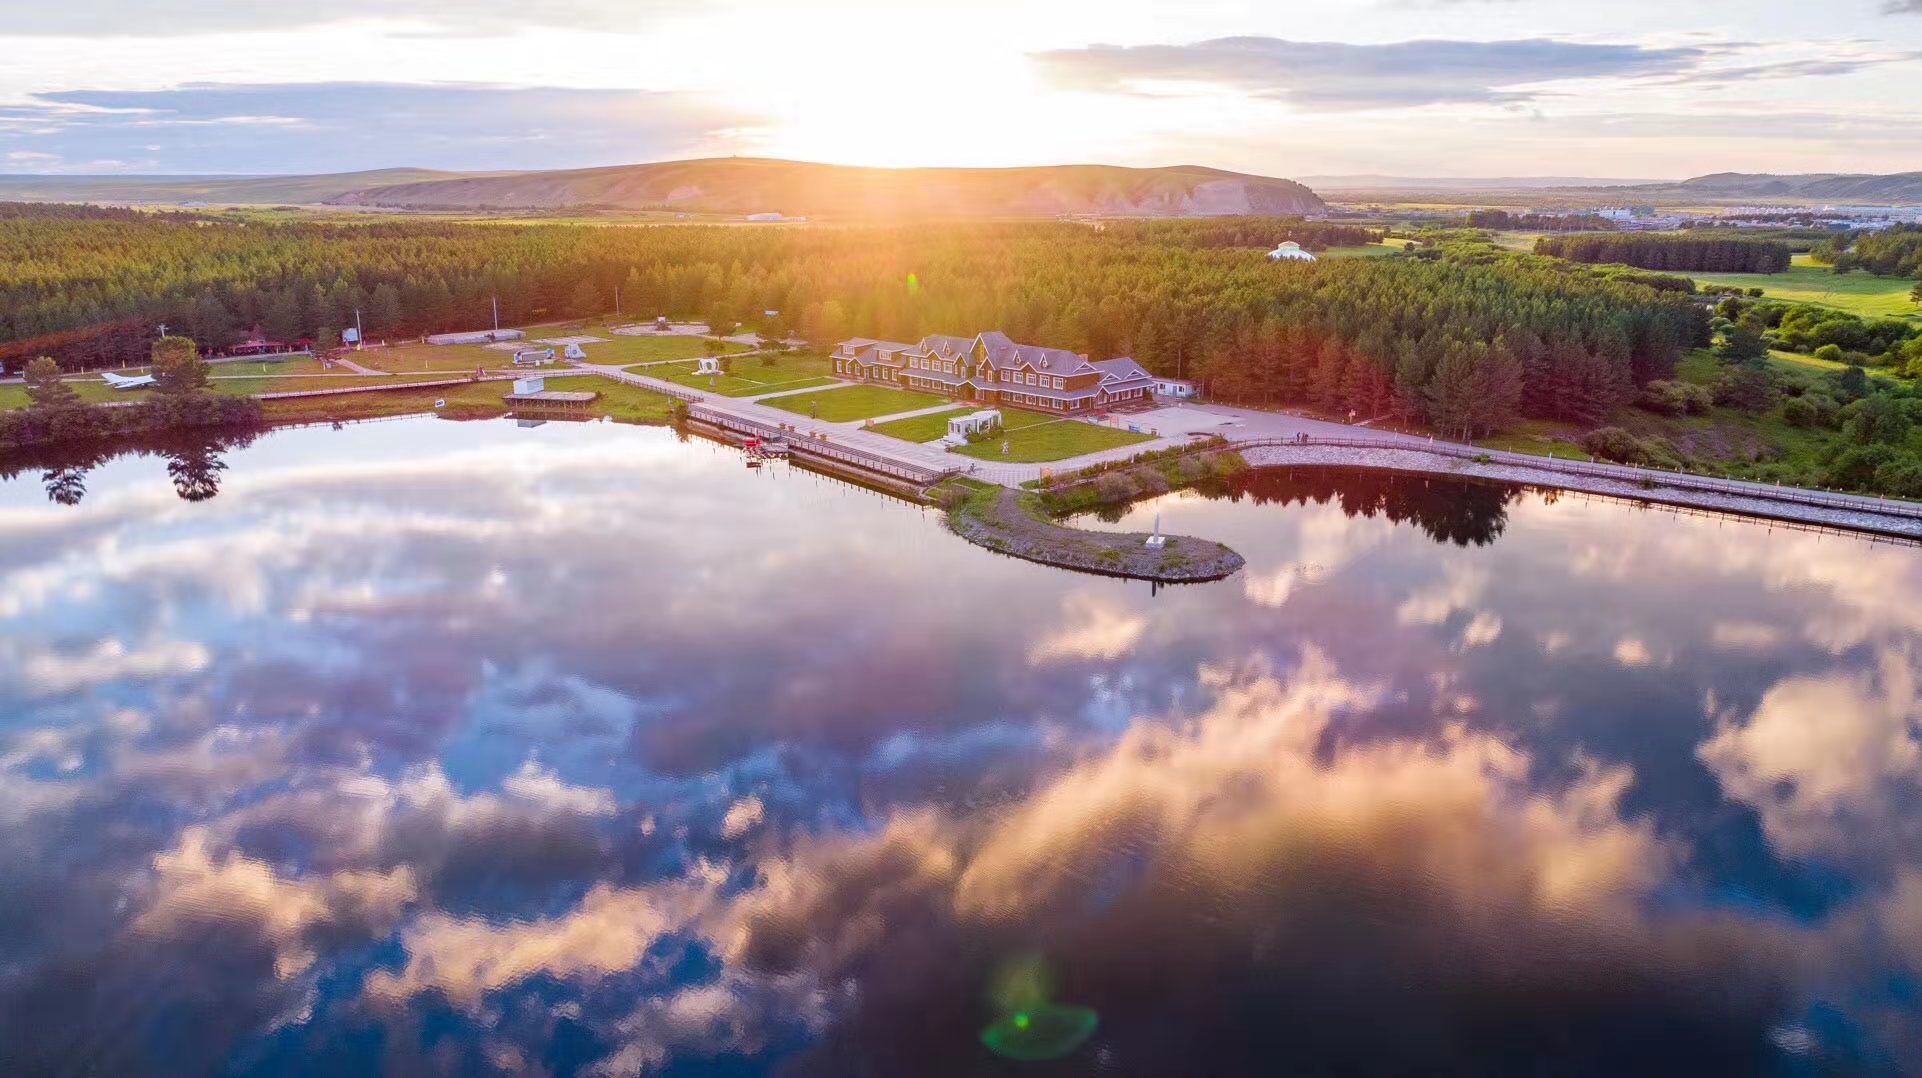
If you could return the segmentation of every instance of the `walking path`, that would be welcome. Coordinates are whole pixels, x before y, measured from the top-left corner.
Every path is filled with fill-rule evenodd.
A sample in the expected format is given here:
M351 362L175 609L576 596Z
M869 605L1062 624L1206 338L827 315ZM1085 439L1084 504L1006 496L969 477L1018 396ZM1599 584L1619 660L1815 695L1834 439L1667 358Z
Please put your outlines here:
M390 372L376 370L365 366L352 359L346 352L331 357L333 361L355 373L363 375L383 375Z
M1045 464L980 461L948 453L937 444L910 443L862 429L867 420L833 423L763 406L751 398L729 398L610 367L576 362L575 366L765 424L784 426L808 437L821 436L865 452L937 470L955 470L980 480L1014 488L1045 475L1130 459L1140 453L1194 444L1197 438L1215 434L1246 448L1249 463L1374 467L1501 480L1922 538L1922 504L1585 461L1560 460L1491 450L1390 431L1287 414L1212 404L1178 404L1127 417L1127 421L1158 433L1152 440ZM876 423L955 407L946 404L873 419Z

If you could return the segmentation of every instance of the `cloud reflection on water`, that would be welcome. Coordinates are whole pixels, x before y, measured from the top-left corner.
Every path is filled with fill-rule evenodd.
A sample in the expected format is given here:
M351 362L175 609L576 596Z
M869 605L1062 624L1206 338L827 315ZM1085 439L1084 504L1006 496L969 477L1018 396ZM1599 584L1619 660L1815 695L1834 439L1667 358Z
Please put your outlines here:
M1918 969L1901 933L1922 923L1922 871L1904 847L1916 819L1913 653L1922 580L1913 551L1627 512L1623 507L1437 484L1263 477L1232 503L1187 496L1139 509L1247 552L1248 580L1159 593L992 557L946 536L919 510L785 469L749 476L729 452L647 431L428 423L274 435L233 457L219 498L188 504L131 464L102 467L78 508L0 485L0 633L0 859L0 1061L73 1059L116 1071L281 1070L307 1061L480 1073L595 1063L621 1074L734 1053L824 1073L974 1073L983 989L998 962L1038 950L1072 999L1103 1012L1102 1033L1072 1066L1118 1074L1235 1071L1257 1060L1394 1072L1438 1060L1468 1069L1758 1070L1788 1042L1847 1071L1902 1042L1913 1008L1868 985ZM1815 1003L1844 1008L1843 1030L1803 1021ZM166 1032L206 1019L192 1051ZM1570 558L1577 541L1619 556ZM1630 639L1649 663L1617 662Z

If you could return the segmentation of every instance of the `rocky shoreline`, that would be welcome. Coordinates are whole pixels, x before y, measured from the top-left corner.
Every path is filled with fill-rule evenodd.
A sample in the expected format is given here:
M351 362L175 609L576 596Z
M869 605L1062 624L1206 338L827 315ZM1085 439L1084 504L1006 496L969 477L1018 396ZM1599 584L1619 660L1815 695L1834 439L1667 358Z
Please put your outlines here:
M1044 516L1034 495L996 487L962 491L963 496L948 510L949 529L977 545L1022 559L1078 571L1165 583L1191 583L1222 579L1240 570L1245 563L1241 555L1222 543L1186 536L1164 536L1165 544L1159 548L1147 547L1148 533L1094 532L1065 527Z

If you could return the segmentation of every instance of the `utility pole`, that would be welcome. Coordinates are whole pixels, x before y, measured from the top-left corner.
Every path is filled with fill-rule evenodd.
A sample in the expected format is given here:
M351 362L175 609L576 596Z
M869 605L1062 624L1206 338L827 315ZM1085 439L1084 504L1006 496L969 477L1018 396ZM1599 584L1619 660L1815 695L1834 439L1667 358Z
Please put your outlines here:
M617 320L621 320L624 316L622 314L621 307L620 286L616 285L614 289L614 296L617 316Z
M356 334L355 351L363 350L365 337L360 308L356 307L355 310Z
M168 326L164 323L160 323L158 326L158 335L163 338L167 336Z
M496 335L498 334L500 328L499 323L498 296L492 297L493 323L493 328Z

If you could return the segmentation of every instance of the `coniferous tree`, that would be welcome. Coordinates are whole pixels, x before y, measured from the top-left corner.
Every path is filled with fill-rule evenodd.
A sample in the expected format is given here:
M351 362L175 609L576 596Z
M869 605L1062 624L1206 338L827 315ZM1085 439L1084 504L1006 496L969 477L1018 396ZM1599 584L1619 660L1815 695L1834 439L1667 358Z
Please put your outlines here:
M155 341L151 350L151 363L157 391L167 396L182 397L205 391L208 385L208 374L206 366L199 358L195 343L190 337L164 336Z
M62 370L52 358L42 356L32 360L25 368L25 388L32 408L54 410L74 407L80 403L77 392L64 379Z

